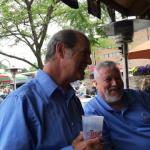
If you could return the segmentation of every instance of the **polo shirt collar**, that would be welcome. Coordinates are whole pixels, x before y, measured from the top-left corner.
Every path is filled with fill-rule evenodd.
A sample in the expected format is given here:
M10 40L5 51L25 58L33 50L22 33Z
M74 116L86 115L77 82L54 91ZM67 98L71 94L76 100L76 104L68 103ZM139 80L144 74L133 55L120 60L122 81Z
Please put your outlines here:
M96 97L96 101L97 99L98 103L100 103L100 105L104 106L102 107L109 111L113 111L113 110L105 101L100 94L99 92Z
M37 72L36 76L35 77L35 78L39 83L44 91L47 97L49 97L57 90L59 90L63 92L62 88L56 84L52 78L45 72L43 70L39 69ZM74 89L70 86L68 87L68 91L66 95L67 95L67 99L70 99L74 94L75 96L75 92Z

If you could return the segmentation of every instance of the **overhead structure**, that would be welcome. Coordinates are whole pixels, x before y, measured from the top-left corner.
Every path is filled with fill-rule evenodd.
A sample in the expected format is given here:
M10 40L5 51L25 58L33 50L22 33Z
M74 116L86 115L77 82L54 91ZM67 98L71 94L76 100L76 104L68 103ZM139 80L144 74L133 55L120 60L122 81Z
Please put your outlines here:
M107 35L114 36L120 36L119 39L119 43L121 44L122 52L123 50L124 66L124 78L125 88L128 88L129 86L128 75L128 43L131 42L132 42L133 34L134 32L139 30L141 29L148 28L150 25L150 0L91 0L92 2L93 3L89 3L90 0L87 0L88 8L88 12L93 15L99 18L100 18L98 11L99 13L100 11L100 6L101 2L105 4L107 7L109 15L112 21L112 23L106 26L105 27ZM135 16L139 19L131 20L125 20L117 22L116 23L114 10L120 12L122 16ZM77 5L78 1L79 0L61 0L68 5L73 8L71 4L76 3ZM141 20L143 19L148 19L146 20ZM77 8L80 6L76 7Z
M147 41L137 46L129 51L128 55L128 59L150 59L150 40Z
M101 2L105 4L107 6L110 17L113 18L114 13L112 13L112 10L115 10L119 12L124 16L137 16L138 18L145 19L150 19L150 0L87 0L88 10L89 13L100 18L100 8ZM63 2L73 8L79 8L78 1L79 0L60 0Z
M129 52L128 55L128 59L150 59L150 49L146 49L148 50L142 50Z
M1 85L5 84L9 84L11 81L10 77L4 74L0 74L0 84L3 84Z
M150 20L150 0L100 0L108 6L115 10L116 10L122 14L126 16L139 16L139 18L146 18L144 19L148 18L147 19L149 18Z

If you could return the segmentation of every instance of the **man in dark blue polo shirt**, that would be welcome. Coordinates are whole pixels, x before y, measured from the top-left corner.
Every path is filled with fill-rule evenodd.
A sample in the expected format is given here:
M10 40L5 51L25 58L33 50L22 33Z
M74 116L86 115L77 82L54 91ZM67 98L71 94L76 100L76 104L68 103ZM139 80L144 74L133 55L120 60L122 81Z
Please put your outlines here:
M128 89L124 90L123 87L123 82L121 77L120 72L115 62L110 61L105 61L98 64L96 67L94 74L95 78L96 86L98 93L93 99L86 104L84 108L86 114L91 115L100 115L104 116L103 136L104 140L104 150L150 150L150 95L145 92L141 92L133 90Z

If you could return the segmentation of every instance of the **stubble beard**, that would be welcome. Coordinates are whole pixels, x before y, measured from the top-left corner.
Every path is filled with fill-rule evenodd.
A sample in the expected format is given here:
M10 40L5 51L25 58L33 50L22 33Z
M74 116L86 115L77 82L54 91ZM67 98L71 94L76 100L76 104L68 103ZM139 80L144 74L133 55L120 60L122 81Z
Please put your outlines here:
M106 102L110 104L113 103L118 102L121 98L123 94L121 91L119 95L112 96L110 95L108 89L105 93L105 98Z

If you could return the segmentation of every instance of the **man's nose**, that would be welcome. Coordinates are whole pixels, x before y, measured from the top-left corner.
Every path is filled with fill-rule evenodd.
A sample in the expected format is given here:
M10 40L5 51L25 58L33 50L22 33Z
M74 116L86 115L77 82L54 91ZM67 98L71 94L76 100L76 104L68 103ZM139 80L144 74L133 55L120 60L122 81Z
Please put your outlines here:
M90 65L92 64L92 61L90 56L88 57L87 58L87 64Z
M112 84L113 86L117 85L117 83L115 79L112 79Z

